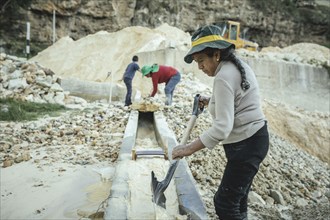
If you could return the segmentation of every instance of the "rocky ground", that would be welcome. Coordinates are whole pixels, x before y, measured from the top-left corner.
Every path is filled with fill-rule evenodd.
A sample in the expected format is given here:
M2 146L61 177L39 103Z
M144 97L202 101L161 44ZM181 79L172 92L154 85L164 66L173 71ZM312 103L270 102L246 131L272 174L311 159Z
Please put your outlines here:
M0 156L3 174L4 169L11 169L22 164L30 164L41 169L51 164L60 163L61 167L53 172L60 174L68 171L67 166L73 167L90 166L105 162L111 165L115 166L130 110L120 102L109 104L102 102L81 103L79 108L69 110L56 117L43 117L36 121L26 122L0 122ZM299 143L284 138L274 131L270 124L270 150L257 175L253 184L249 200L249 219L320 219L327 219L330 215L330 180L328 164L309 154L299 147ZM220 181L226 161L222 147L218 145L214 150L203 150L187 158L193 175L196 180L207 209L210 219L216 219L212 199ZM162 109L167 119L168 125L174 132L179 140L184 131L186 123L190 117L193 98L196 93L208 95L212 92L209 87L203 86L190 74L184 76L177 89L172 107ZM199 117L196 125L191 134L190 139L196 138L200 133L210 125L212 119L206 109ZM309 113L312 117L314 126L321 125L329 119L329 114ZM269 107L282 109L287 109L289 118L293 110L289 107L285 108L279 103L275 104L269 100L262 100L265 113ZM1 203L10 201L13 194L1 185ZM6 83L2 76L2 91L6 90ZM268 114L270 122L275 119L273 114ZM155 98L154 102L162 103L163 100ZM1 105L1 111L5 111L5 107ZM7 213L1 205L2 213ZM80 217L89 217L84 215L80 213ZM28 71L22 71L24 75ZM9 92L5 94L13 94Z
M253 184L249 199L250 208L249 219L327 219L330 215L330 185L329 166L318 158L312 156L298 146L297 142L292 141L290 142L277 134L270 124L270 147L268 155L262 164ZM203 150L187 158L189 165L201 191L202 196L207 206L208 212L211 219L216 219L212 198L220 182L225 165L226 159L222 148L220 144L214 150ZM192 98L188 99L185 94L189 91L194 90L195 94L198 93L206 94L211 93L207 87L203 92L196 84L195 80L189 81L185 79L186 85L182 86L176 101L181 104L165 111L169 125L179 139L182 135L184 131L184 124L190 118ZM191 139L195 138L212 123L207 110L197 118L197 123L191 134ZM279 112L284 107L278 103L274 106L270 100L263 100L264 113L268 113L266 109L272 107L275 112ZM329 115L323 119L323 114L314 113L313 122L317 124L328 121ZM290 115L294 111L287 106L286 111L287 120L294 119ZM270 114L266 114L270 121L275 120L276 115ZM306 115L311 115L311 113L306 113ZM326 130L330 129L325 127Z
M107 101L89 102L77 97L72 96L60 87L61 77L72 76L85 76L85 79L104 80L105 74L114 65L120 74L129 61L131 54L148 49L155 50L165 43L164 39L177 39L178 46L190 39L184 33L174 34L178 31L163 25L164 30L157 30L157 35L152 31L138 27L111 34L102 32L74 42L66 37L38 55L39 63L45 63L48 69L36 63L4 54L0 54L0 98L10 97L28 101L64 104L70 109L57 117L45 116L36 121L26 122L0 122L1 204L1 219L7 219L18 210L23 211L32 218L47 219L45 212L54 217L51 212L58 209L50 205L55 201L43 200L43 197L58 199L58 207L68 206L57 194L64 188L73 189L70 184L62 186L57 184L72 179L75 173L82 173L85 177L84 169L98 169L106 164L115 167L130 110L120 102L114 102L109 105ZM295 219L329 219L330 214L329 137L329 112L311 112L277 101L268 99L262 101L264 111L269 123L270 135L270 147L268 155L261 166L253 184L249 199L249 219L255 220L282 219L288 220ZM203 150L187 158L190 167L208 211L209 219L216 219L212 199L221 179L226 160L221 144L212 150ZM190 117L194 94L211 95L211 89L197 80L193 74L182 74L182 80L176 89L173 106L162 109L167 119L168 124L179 140ZM269 57L271 59L282 60L319 66L325 65L329 66L329 49L311 44L298 44L284 49L276 48L265 48L259 53L248 53L257 58ZM206 109L199 117L196 125L191 134L191 140L195 138L211 124L211 116ZM125 44L126 53L118 58L118 53L123 54L122 45L114 49L112 40L116 37ZM81 218L91 217L92 210L85 211L79 209L75 215ZM92 207L96 213L99 203L106 198L110 186L104 190L102 200L97 200L98 204ZM164 96L160 95L151 101L162 104ZM25 197L34 199L35 206L28 206ZM104 42L108 40L110 45L112 49L104 48ZM83 176L77 176L78 183L86 181ZM8 107L1 105L0 112L8 111ZM22 187L27 185L29 191L24 191ZM77 51L70 54L66 51ZM51 172L50 178L46 172ZM22 178L16 174L25 175Z

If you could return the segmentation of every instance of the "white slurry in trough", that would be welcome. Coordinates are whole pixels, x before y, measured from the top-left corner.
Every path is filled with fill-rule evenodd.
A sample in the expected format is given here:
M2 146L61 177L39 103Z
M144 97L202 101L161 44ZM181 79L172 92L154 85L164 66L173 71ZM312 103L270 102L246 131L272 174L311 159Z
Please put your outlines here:
M126 168L127 169L129 182L128 183L129 188L128 209L128 219L179 219L179 208L177 195L175 185L173 179L164 193L166 198L166 210L152 202L151 177L151 171L154 171L158 181L162 181L165 177L170 164L169 160L165 160L163 156L143 156L143 155L134 160L127 161ZM146 119L139 119L136 142L134 148L137 150L156 150L161 149L156 138L154 126L152 120Z

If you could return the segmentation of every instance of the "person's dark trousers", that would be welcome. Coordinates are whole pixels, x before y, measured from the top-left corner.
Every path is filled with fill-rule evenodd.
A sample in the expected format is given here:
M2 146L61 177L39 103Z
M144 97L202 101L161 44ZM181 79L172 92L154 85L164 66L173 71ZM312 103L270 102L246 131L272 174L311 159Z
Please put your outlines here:
M224 148L227 159L227 164L219 187L214 197L214 203L216 212L221 220L240 220L247 219L247 204L248 194L254 177L259 170L259 166L267 154L269 147L269 136L266 121L265 125L251 137L245 140L231 144L225 144Z
M132 104L131 100L132 92L132 79L130 78L125 77L124 80L125 86L126 84L127 92L125 100L125 106L128 106Z

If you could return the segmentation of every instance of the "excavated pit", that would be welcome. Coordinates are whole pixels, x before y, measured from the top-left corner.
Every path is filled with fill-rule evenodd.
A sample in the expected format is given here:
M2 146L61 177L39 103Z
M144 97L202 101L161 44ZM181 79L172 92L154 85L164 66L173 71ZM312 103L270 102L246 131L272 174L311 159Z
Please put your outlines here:
M181 160L170 184L164 193L166 198L166 210L152 202L151 177L151 171L154 171L159 181L164 179L168 170L171 161L166 159L161 155L140 155L134 160L132 156L132 151L155 150L163 150L168 156L177 144L174 134L168 127L164 116L161 111L153 112L140 112L132 109L126 128L113 182L107 207L105 212L104 219L203 219L207 218L206 210L196 187L195 182L192 176L185 160Z

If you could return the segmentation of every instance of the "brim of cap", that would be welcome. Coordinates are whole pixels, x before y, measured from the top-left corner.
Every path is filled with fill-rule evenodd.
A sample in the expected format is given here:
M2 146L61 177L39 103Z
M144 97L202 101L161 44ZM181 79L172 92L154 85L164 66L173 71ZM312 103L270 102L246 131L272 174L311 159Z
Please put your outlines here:
M205 49L206 48L211 48L226 49L230 47L234 48L235 50L235 45L230 43L226 41L220 40L216 41L214 41L205 43L192 47L184 58L184 61L187 63L192 63L193 60L192 55Z

